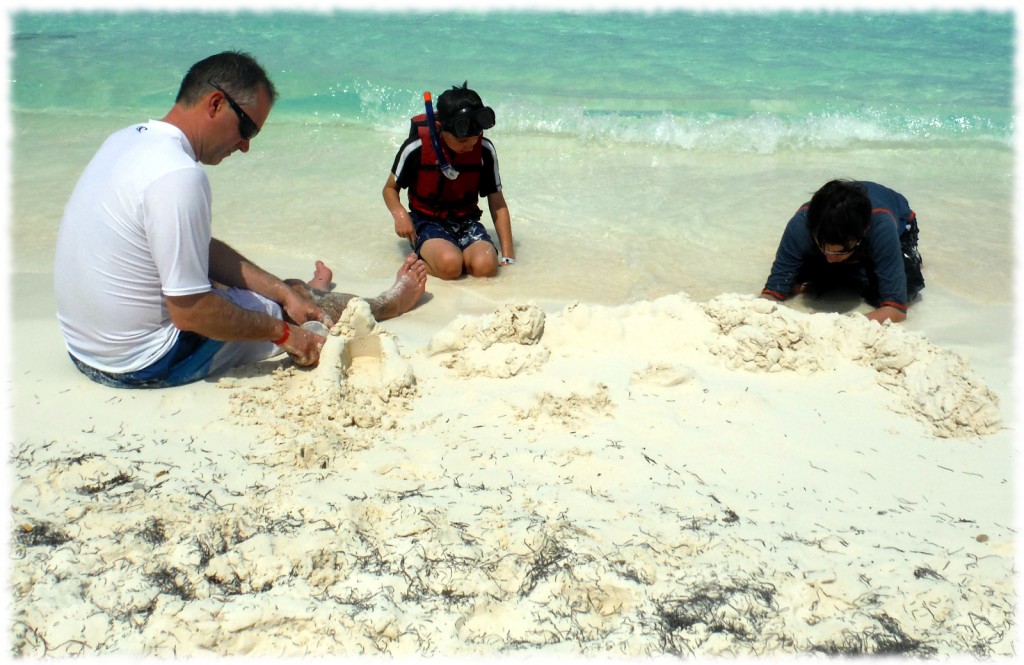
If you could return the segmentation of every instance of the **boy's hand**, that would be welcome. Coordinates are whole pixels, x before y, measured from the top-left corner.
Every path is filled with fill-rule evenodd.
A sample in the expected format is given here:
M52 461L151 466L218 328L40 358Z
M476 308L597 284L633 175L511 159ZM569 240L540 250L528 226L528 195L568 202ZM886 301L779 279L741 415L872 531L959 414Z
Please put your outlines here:
M395 215L395 231L398 236L407 239L411 246L415 246L416 236L415 229L412 221L408 214Z

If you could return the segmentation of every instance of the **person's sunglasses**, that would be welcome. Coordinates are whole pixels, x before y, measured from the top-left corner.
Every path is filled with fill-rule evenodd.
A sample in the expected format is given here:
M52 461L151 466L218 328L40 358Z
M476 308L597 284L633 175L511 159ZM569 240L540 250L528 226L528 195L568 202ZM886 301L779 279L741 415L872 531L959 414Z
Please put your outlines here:
M826 256L846 256L851 255L863 241L858 240L855 244L848 248L840 251L826 250L823 244L819 242L818 245L820 251Z
M211 81L207 83L223 94L230 107L237 115L239 119L239 132L242 139L247 141L252 139L259 133L260 129L256 124L235 101L224 89Z

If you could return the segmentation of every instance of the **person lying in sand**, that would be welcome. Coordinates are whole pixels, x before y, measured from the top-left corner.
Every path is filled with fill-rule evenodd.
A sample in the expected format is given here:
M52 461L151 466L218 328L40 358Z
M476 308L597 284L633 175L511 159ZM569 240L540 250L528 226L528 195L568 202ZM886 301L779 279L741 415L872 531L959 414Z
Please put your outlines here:
M71 195L60 226L55 256L55 285L58 318L72 362L89 378L112 387L166 387L192 382L229 368L258 361L285 352L299 365L316 364L325 338L300 326L316 319L330 325L351 296L324 293L331 279L330 269L319 263L310 286L299 280L284 281L257 266L213 235L210 184L201 165L216 165L239 149L245 153L267 118L278 94L263 68L248 53L223 52L195 63L184 77L174 104L163 119L127 127L110 136L89 163ZM411 253L400 266L394 286L368 302L378 320L397 316L414 307L425 291L427 268Z
M908 307L924 287L921 256L918 250L918 225L916 215L903 195L879 184L865 181L833 180L824 185L796 213L789 222L781 239L769 277L761 294L764 298L781 301L790 296L809 291L822 292L835 286L854 286L875 309L866 315L872 320L901 322L905 320Z
M437 117L432 128L426 114L413 117L410 135L399 149L382 193L385 204L393 218L395 234L408 240L410 245L427 264L430 274L446 280L457 279L464 274L483 277L495 276L499 267L516 263L509 211L502 192L496 152L493 143L482 135L495 124L494 111L485 106L479 96L464 83L442 93L437 100ZM491 237L480 221L482 214L477 201L485 196L501 249L500 259ZM400 190L408 187L409 211L401 203ZM433 112L427 96L427 110Z

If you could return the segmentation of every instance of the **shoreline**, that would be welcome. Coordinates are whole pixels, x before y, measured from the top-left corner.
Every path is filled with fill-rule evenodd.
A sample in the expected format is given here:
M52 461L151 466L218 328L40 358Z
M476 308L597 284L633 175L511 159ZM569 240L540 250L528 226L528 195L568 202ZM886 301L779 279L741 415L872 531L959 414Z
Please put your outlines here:
M683 291L702 300L724 292L758 292L765 282L783 228L795 209L830 177L859 177L887 184L906 194L921 220L921 248L929 290L935 285L973 302L1013 303L1012 248L1007 245L1013 218L1013 150L975 144L923 151L885 149L782 151L772 155L711 153L630 145L578 144L562 137L495 135L518 250L522 259L508 279L476 288L499 299L523 293L553 301L613 304ZM283 276L308 278L317 258L356 277L391 277L406 253L379 196L400 137L344 127L272 126L247 155L236 154L219 166L207 169L214 197L214 234L259 262L291 269L295 257L308 257ZM58 224L71 189L91 155L111 131L144 119L74 117L80 128L70 140L51 129L53 119L43 114L13 113L19 130L12 143L14 174L11 216L12 271L50 270ZM551 183L584 183L568 193ZM635 194L623 197L623 185L636 186ZM954 174L943 169L950 163L963 164ZM558 157L538 161L537 155Z

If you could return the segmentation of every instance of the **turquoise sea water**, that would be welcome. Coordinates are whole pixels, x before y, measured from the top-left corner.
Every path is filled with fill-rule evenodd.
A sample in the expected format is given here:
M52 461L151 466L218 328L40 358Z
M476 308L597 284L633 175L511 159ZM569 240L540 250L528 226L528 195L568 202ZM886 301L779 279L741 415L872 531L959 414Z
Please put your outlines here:
M273 122L345 124L387 128L418 110L424 88L436 91L467 79L497 111L501 132L541 132L608 141L763 152L810 146L833 147L863 142L924 144L962 139L1008 143L1013 131L1013 16L1009 13L957 12L934 13L712 12L676 11L645 13L488 12L482 13L95 13L21 13L14 15L12 102L17 109L79 112L160 108L169 103L184 67L222 47L249 50L269 69L282 94Z
M498 147L504 190L511 211L519 263L498 279L461 286L496 299L528 297L618 303L683 291L701 299L725 291L756 293L764 283L782 229L792 212L829 178L850 177L880 181L906 194L921 220L928 295L945 290L983 303L1011 300L1015 34L1013 12L727 12L679 10L655 12L162 12L18 12L12 15L10 104L13 112L13 265L23 272L49 263L64 202L85 164L106 135L129 123L164 116L190 64L222 49L249 50L267 68L282 96L251 150L207 171L214 186L214 231L278 273L300 261L302 277L317 257L357 274L386 279L407 249L395 235L379 193L412 115L422 110L422 93L468 81L496 111L498 125L487 133Z

